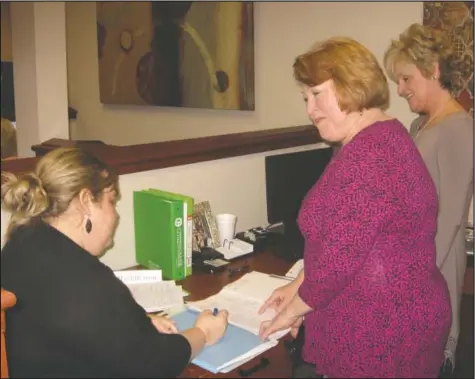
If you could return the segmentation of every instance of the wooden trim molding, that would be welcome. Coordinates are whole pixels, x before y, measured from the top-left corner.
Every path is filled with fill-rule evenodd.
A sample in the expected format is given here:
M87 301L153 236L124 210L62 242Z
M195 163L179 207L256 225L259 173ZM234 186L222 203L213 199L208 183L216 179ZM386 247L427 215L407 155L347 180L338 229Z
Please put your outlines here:
M163 142L126 146L117 146L104 144L100 141L77 141L57 139L52 139L40 144L31 147L36 154L36 158L15 159L2 161L1 166L2 171L18 173L34 169L37 159L49 151L59 147L69 147L78 146L92 152L102 160L116 169L119 174L125 174L214 160L307 145L318 143L323 141L313 125L291 127L262 130L258 131Z

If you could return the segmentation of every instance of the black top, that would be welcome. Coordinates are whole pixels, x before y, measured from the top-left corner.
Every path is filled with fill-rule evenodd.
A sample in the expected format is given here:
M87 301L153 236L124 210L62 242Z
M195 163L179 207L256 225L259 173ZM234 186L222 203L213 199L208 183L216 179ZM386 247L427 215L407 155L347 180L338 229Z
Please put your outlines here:
M187 365L191 355L191 347L187 340L179 334L162 334L157 331L143 309L134 300L128 289L114 274L112 270L56 229L42 222L34 226L23 227L14 232L11 238L4 246L1 257L1 287L16 294L17 305L6 312L6 343L10 377L156 377L173 377L179 375Z

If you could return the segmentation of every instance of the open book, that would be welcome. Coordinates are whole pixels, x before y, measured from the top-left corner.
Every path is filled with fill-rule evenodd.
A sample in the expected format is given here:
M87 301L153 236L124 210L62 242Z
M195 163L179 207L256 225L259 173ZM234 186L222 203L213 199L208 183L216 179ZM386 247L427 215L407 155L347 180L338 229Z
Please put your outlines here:
M236 281L225 286L219 293L201 301L187 303L188 307L195 310L200 311L207 309L226 309L229 313L229 323L247 330L258 335L261 323L267 320L271 320L275 314L274 310L269 309L260 316L258 312L260 308L276 288L289 283L284 279L274 277L257 271L254 271L246 274ZM289 330L278 332L271 336L270 339L277 339L286 334Z

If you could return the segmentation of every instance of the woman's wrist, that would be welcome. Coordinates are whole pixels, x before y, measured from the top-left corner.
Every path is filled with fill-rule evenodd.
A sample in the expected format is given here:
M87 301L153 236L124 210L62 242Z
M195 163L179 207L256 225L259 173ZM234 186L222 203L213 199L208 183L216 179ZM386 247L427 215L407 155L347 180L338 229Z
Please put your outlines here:
M204 345L207 346L208 340L206 331L202 328L198 326L193 327L198 331L200 332L198 333L202 336L203 342Z
M284 310L285 314L286 317L293 318L297 318L303 316L304 316L312 310L300 297L297 293Z

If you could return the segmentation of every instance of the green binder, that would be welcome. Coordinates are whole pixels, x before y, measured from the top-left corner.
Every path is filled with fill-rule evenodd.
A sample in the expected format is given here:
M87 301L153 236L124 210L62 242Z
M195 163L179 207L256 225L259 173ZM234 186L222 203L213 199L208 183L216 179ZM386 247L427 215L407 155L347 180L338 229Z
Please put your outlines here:
M186 220L186 225L184 231L185 257L185 276L188 276L192 274L192 258L193 218L193 214L194 200L192 197L180 194L153 188L150 188L148 191L164 198L167 199L179 200L184 202L183 207L183 219Z
M133 196L134 215L135 249L137 263L151 269L161 269L164 277L173 280L180 280L185 278L185 259L183 207L184 202L180 200L166 199L156 195L148 191L134 191Z

